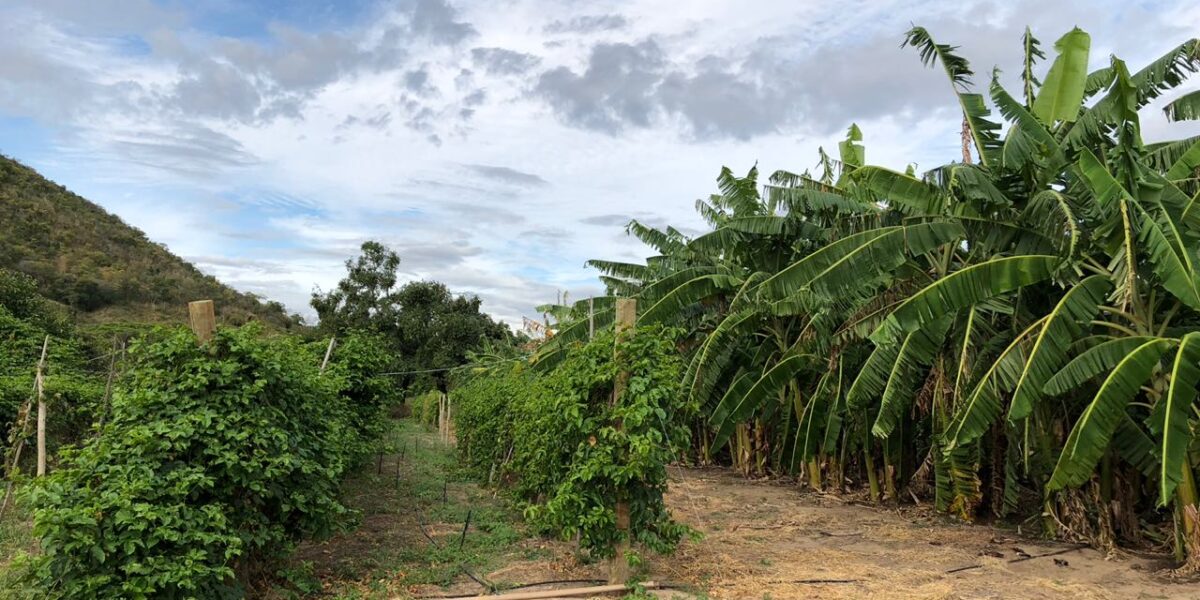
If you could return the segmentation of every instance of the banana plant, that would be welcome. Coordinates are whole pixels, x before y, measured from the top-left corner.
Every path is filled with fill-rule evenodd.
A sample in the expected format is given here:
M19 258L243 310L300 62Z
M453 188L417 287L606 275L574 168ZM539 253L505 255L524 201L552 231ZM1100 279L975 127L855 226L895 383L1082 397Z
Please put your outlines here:
M1181 539L1195 539L1197 419L1196 388L1200 373L1200 274L1200 138L1143 143L1139 113L1151 102L1181 87L1200 67L1200 43L1190 39L1136 72L1116 57L1090 73L1092 38L1077 28L1059 37L1044 75L1042 45L1028 30L1022 40L1022 89L1014 97L994 70L985 93L974 90L976 74L956 49L916 26L903 39L927 66L941 66L963 115L963 159L917 174L868 164L861 128L851 125L834 158L821 149L815 173L775 172L761 185L755 168L741 178L724 168L717 179L719 193L695 203L711 231L694 237L633 222L626 229L656 252L644 265L593 260L611 294L638 297L640 322L666 322L690 332L680 349L689 357L683 389L708 415L697 427L707 456L753 457L750 471L805 472L811 487L865 480L877 499L930 479L937 506L970 520L987 506L998 515L1015 510L1053 511L1072 487L1096 486L1102 518L1111 518L1114 480L1148 482L1131 496L1174 509ZM538 352L544 366L586 331L579 302L563 313L566 326ZM1186 91L1165 103L1172 121L1200 117L1200 94ZM592 314L595 326L611 323L611 300Z

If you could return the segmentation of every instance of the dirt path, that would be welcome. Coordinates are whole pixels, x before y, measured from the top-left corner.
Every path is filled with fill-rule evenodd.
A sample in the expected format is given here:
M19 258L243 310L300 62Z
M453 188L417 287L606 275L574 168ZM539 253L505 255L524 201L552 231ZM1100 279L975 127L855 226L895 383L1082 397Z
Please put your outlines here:
M683 583L700 592L694 595L673 591L657 593L660 598L765 599L821 598L986 599L1107 599L1200 598L1200 584L1175 582L1163 575L1166 560L1126 556L1109 560L1089 548L1016 563L1007 562L1026 554L1036 556L1072 547L1027 540L996 528L958 524L919 506L888 510L803 491L793 485L750 481L723 469L672 469L672 482L668 502L676 518L703 533L703 540L685 542L673 557L648 557L648 579ZM311 566L309 596L345 599L404 598L483 593L483 586L465 575L460 565L499 589L546 580L604 580L607 565L582 562L572 543L531 536L510 506L456 472L452 448L439 442L435 434L405 420L390 434L392 451L349 482L347 502L362 512L361 526L324 542L303 544L295 564ZM469 534L461 538L468 512L473 516ZM945 571L973 565L983 566L954 574ZM801 580L851 580L825 583L797 583ZM437 540L435 547L420 530Z
M1106 561L1103 554L1087 549L1015 563L1006 562L1026 554L1039 555L1072 547L1014 539L1013 535L991 527L956 524L919 507L891 511L851 504L832 497L802 492L793 486L747 481L722 469L673 470L675 476L668 500L677 518L705 533L703 541L685 544L673 558L656 561L656 577L687 581L709 590L710 598L990 598L1083 599L1200 598L1200 584L1176 583L1159 574L1164 562L1127 556ZM797 579L855 580L847 583L811 584L788 583ZM976 564L984 566L949 575L945 571Z

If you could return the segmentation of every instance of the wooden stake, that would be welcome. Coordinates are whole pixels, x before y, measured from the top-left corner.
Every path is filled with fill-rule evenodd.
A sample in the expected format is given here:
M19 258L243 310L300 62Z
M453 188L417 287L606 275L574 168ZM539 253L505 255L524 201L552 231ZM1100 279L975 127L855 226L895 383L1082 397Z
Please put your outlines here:
M121 342L118 350L117 338L113 338L112 353L110 360L110 366L104 392L99 420L97 430L97 435L102 430L108 415L111 398L112 386L114 378L118 351L123 356L125 348L125 341Z
M4 498L0 508L0 519L2 519L10 500L13 490L13 474L19 465L25 439L28 432L30 416L32 412L32 403L36 389L36 380L34 388L28 401L26 401L19 411L17 419L21 422L20 428L16 433L16 441L12 456L12 462L6 466L6 471L5 475L8 479Z
M470 526L472 517L473 510L469 509L467 514L462 532L460 536L459 549L460 553L463 548L465 541L466 535Z
M515 592L497 595L490 595L461 598L461 600L531 600L603 595L613 593L629 591L625 584L612 584L608 585L550 590ZM643 589L657 589L666 587L667 585L650 581L640 584Z
M201 300L188 303L189 317L189 324L201 344L206 343L212 339L214 335L216 326L215 311L213 300Z
M630 547L631 527L628 499L623 492L619 492L615 508L617 528L621 535L621 539L617 546L615 554L610 565L609 583L614 584L624 584L630 577L628 561L626 555ZM636 323L636 299L620 298L616 300L616 342L614 346L614 357L620 356L623 340ZM616 406L628 386L630 372L622 370L616 374L611 405ZM618 431L623 427L619 421L614 424Z
M37 391L38 408L37 417L37 477L44 476L46 471L46 427L47 409L44 399L44 371L50 337L48 334L45 338L35 378L35 383Z
M320 372L324 372L330 360L333 351L336 345L336 337L331 337L324 358L320 367Z

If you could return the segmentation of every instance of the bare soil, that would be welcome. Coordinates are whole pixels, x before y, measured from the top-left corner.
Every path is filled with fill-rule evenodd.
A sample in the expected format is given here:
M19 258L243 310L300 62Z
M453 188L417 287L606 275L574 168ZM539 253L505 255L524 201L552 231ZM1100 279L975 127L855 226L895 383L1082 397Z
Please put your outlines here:
M795 485L773 481L749 481L726 469L672 469L672 486L667 500L676 518L696 529L704 537L684 542L673 557L648 557L646 579L680 584L679 589L654 593L661 598L759 599L825 598L982 599L1121 599L1200 598L1200 581L1173 576L1169 556L1119 553L1109 556L1091 549L1026 538L1011 530L956 522L924 506L882 507L861 504L852 498L807 492ZM438 552L421 531L422 526L441 548L458 544L466 508L477 511L502 500L469 482L450 480L447 503L443 498L444 472L450 463L450 448L435 443L433 435L408 429L405 440L419 436L431 451L418 462L385 456L381 478L370 472L349 502L364 511L362 527L325 542L303 546L299 558L312 561L321 596L343 598L405 598L482 594L485 588L457 569L454 563L464 559L477 577L502 588L551 580L604 580L608 565L585 562L571 543L532 537L517 520L496 520L493 533L471 533L465 553ZM388 473L399 467L406 485L382 485Z
M671 469L675 476L668 501L677 518L704 533L704 540L683 545L675 556L656 562L656 577L691 582L707 590L710 598L841 598L982 599L986 598L1099 599L1200 598L1200 583L1171 578L1166 557L1104 554L1091 549L1020 538L1013 532L990 527L957 523L920 506L889 510L872 506L862 506L834 496L801 492L796 486L746 480L724 469ZM835 583L801 583L796 580L840 580ZM952 573L947 571L975 565L979 567ZM1030 556L1039 558L1010 562Z

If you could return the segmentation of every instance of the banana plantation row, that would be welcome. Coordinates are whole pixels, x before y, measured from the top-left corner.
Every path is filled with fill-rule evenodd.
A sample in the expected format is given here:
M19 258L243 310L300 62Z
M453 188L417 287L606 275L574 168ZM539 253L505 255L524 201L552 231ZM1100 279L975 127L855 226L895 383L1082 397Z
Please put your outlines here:
M576 490L599 476L627 482L597 450L616 454L615 464L654 459L639 443L681 447L673 458L733 464L749 474L796 474L814 488L864 487L877 499L932 498L938 509L968 520L1003 517L1040 524L1047 535L1085 537L1096 543L1139 542L1174 548L1179 557L1200 565L1195 470L1200 454L1196 433L1200 353L1200 137L1145 143L1138 111L1167 93L1166 118L1171 122L1200 118L1200 92L1179 90L1200 66L1200 44L1190 39L1137 71L1114 57L1102 68L1088 73L1091 37L1077 28L1058 39L1049 69L1040 81L1041 43L1025 33L1020 91L1005 90L996 71L979 94L969 62L917 26L903 40L927 66L943 69L963 114L962 160L919 173L867 165L862 132L852 125L835 158L822 151L816 173L775 172L762 184L755 168L742 178L725 169L718 178L720 193L695 205L712 230L696 237L631 222L627 230L657 252L644 265L592 260L609 292L606 297L541 308L557 320L554 334L536 353L528 370L492 367L455 391L461 453L482 475L518 478L537 511L567 511L612 524L612 496ZM605 445L623 429L610 399L612 336L605 356L589 332L611 329L616 297L637 298L639 335L668 339L681 357L678 382L633 422L659 429L642 440ZM546 464L574 464L568 491L530 475ZM522 445L555 434L561 445L522 451ZM537 422L550 410L567 411L562 423ZM570 400L549 400L539 386L565 391ZM666 482L659 468L645 486L661 491ZM503 423L488 416L501 408L511 412ZM648 522L663 524L657 508L646 514ZM647 374L636 393L649 394ZM587 426L596 417L609 427Z

